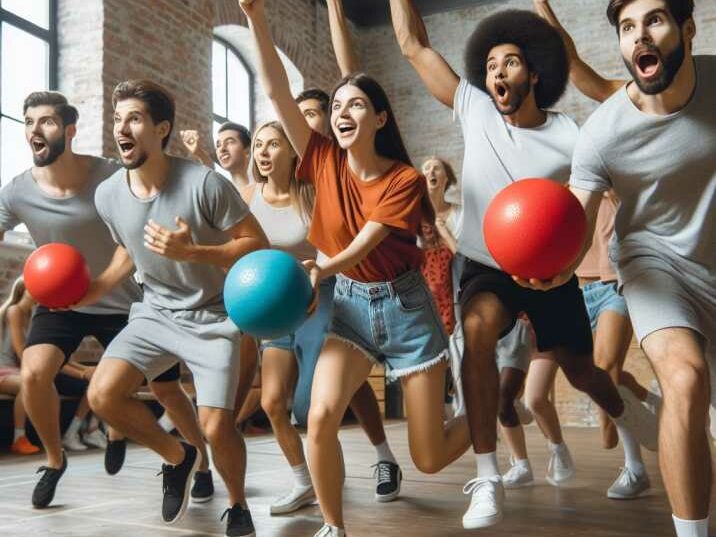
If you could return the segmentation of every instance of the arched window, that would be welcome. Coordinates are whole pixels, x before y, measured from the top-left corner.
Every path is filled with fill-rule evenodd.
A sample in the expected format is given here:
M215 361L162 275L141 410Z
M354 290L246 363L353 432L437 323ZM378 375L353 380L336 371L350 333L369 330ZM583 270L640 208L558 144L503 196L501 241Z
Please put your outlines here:
M33 91L56 88L57 59L56 0L2 0L0 10L0 116L0 176L3 184L32 165L31 153L25 141L22 105L26 96Z
M253 87L252 74L244 60L232 45L220 38L215 36L213 41L212 58L213 114L213 131L215 136L221 122L232 121L245 126L250 130L253 125Z

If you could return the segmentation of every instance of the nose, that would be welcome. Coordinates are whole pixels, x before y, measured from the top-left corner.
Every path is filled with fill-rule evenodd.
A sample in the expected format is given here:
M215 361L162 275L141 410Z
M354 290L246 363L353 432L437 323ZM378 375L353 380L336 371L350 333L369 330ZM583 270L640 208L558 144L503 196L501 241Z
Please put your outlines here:
M635 45L644 44L649 44L654 43L648 31L648 27L645 25L640 25L636 33L635 40Z

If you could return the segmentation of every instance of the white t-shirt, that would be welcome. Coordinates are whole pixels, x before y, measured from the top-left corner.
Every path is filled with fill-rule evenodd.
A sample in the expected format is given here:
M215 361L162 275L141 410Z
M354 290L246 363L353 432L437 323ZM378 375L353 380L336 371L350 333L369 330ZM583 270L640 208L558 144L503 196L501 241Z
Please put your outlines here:
M462 231L459 235L458 251L469 258L489 266L499 268L486 248L482 229L484 215L491 201L501 190L517 180L533 177L549 178L563 184L569 180L572 155L579 129L574 121L565 114L547 111L547 121L535 128L522 128L511 126L497 110L489 95L462 79L454 96L454 117L461 125L465 146L462 179Z

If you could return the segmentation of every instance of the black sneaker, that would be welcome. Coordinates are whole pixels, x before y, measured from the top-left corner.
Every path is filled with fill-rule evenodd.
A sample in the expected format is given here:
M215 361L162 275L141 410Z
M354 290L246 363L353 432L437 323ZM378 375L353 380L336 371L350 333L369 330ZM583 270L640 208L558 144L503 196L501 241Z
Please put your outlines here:
M395 500L399 494L402 478L402 472L397 464L387 461L380 461L374 466L375 470L374 476L377 478L377 483L375 497L376 501L381 502L389 502Z
M32 498L32 503L35 508L46 508L53 500L58 482L61 477L64 473L67 467L67 459L63 450L62 455L62 465L60 469L56 469L45 466L41 466L36 473L44 472L42 476L34 488Z
M108 439L107 446L105 453L105 458L104 463L106 472L110 475L115 475L120 471L124 463L126 454L127 443L127 439L115 440Z
M166 464L162 464L162 470L158 475L163 475L163 492L162 517L165 523L172 524L179 520L184 513L188 504L189 492L193 477L201 461L201 456L195 447L185 442L181 442L186 454L183 462L175 466Z
M225 536L230 537L255 537L255 531L250 512L237 503L232 507L226 510L221 517L221 521L228 515L226 530Z
M202 471L197 471L194 476L194 483L191 492L191 498L194 503L204 503L209 501L213 498L214 488L211 470L207 470L206 472Z

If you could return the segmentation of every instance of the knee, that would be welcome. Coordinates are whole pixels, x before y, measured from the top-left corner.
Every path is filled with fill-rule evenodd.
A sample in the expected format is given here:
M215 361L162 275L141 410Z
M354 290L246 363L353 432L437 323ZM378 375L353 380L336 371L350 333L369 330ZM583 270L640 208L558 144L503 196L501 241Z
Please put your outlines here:
M87 392L87 398L91 410L100 416L104 416L111 411L113 405L112 404L116 397L112 386L105 382L98 382L94 381L90 383Z
M308 419L308 438L313 442L319 442L325 440L329 440L337 436L340 423L342 417L337 410L327 405L320 402L313 402L309 410Z
M465 345L477 350L489 350L493 349L497 341L497 333L498 329L482 314L475 312L467 312L463 317L463 332L465 341Z
M230 433L234 430L233 421L233 415L231 411L213 410L203 414L200 419L202 431L209 444L214 445L218 443Z
M519 418L514 406L514 398L510 397L508 398L501 396L500 399L498 413L498 418L502 426L512 428L520 425Z
M41 367L37 367L35 364L30 366L23 366L21 369L21 379L22 389L27 392L31 392L38 389L47 389L52 385L55 375Z
M279 420L287 416L288 411L286 398L284 398L277 394L272 394L264 392L261 398L261 406L264 411L272 422Z
M709 381L709 371L705 364L682 363L672 368L668 375L664 375L659 379L666 404L672 401L681 408L706 407L710 401L709 392L710 388Z
M543 414L550 408L552 404L547 393L538 393L536 394L530 393L525 395L525 404L534 414L539 415Z
M411 452L411 456L417 469L423 473L428 474L434 474L440 472L443 468L443 466L439 460L431 454L422 452Z

